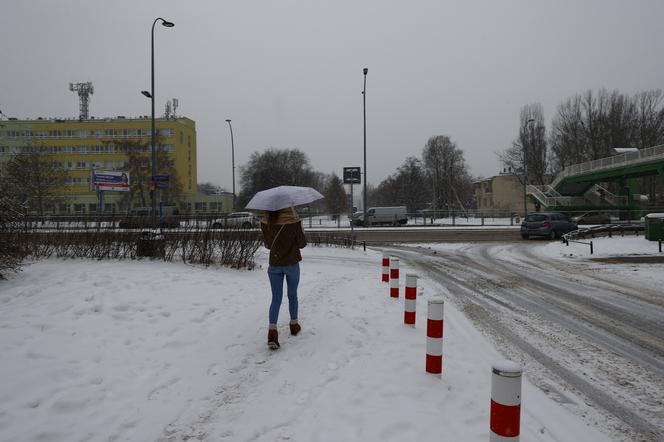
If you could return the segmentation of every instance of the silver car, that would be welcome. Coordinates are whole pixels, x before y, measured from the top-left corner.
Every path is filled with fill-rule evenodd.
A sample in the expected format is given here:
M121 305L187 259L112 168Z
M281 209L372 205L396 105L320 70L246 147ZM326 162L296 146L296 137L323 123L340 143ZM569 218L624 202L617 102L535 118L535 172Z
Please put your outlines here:
M216 219L211 222L211 226L216 229L221 228L239 228L248 229L257 227L259 223L258 219L252 212L234 212L223 218Z
M554 212L539 212L533 213L526 216L522 223L520 232L523 239L527 239L533 236L542 236L550 239L554 239L564 234L577 229L577 225L568 218L565 214Z
M607 224L611 223L611 216L607 213L599 211L589 211L578 216L572 217L572 221L579 225L592 224Z

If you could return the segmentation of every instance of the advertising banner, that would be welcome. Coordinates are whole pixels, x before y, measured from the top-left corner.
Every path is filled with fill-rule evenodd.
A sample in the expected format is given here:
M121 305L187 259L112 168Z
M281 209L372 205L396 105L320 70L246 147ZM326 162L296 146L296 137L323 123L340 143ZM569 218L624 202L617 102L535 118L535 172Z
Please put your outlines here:
M107 190L128 192L130 184L129 172L119 171L106 171L94 170L92 173L92 178L91 182L92 186L98 190Z

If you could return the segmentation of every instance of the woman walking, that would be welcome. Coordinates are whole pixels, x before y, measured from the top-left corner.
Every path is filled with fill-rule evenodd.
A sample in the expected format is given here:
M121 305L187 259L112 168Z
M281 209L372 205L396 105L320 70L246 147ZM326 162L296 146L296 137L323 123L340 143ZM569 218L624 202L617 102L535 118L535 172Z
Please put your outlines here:
M280 347L278 339L277 322L283 295L283 282L286 278L290 318L290 331L293 336L298 334L301 328L298 322L298 307L297 288L299 283L300 273L299 263L302 259L300 249L306 247L306 242L302 225L293 208L290 207L276 211L267 211L261 225L265 247L270 249L268 273L272 294L272 299L269 311L268 345L272 350Z

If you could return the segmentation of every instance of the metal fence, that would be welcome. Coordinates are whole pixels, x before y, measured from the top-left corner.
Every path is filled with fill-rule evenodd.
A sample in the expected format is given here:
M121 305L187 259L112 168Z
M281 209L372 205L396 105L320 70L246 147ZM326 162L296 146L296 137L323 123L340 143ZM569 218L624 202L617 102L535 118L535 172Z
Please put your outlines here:
M111 214L93 215L47 215L43 217L32 215L23 216L21 220L26 230L105 230L126 229L131 230L152 228L152 218L148 216L131 216ZM413 228L448 227L519 226L522 220L522 214L503 210L493 210L445 211L441 210L434 213L428 211L407 214L407 224L397 226ZM664 207L651 207L647 210L624 210L564 211L570 218L581 217L580 224L620 224L640 222L647 213L664 213ZM216 225L223 225L224 216L217 213L164 216L164 225L160 224L158 218L156 227L166 230L190 229L214 229ZM318 230L364 228L363 226L352 226L348 214L309 213L300 217L305 228ZM587 221L582 218L589 214L604 214L599 221L591 219ZM398 227L391 224L371 226L374 227ZM259 228L259 217L252 228ZM238 226L229 226L230 229Z

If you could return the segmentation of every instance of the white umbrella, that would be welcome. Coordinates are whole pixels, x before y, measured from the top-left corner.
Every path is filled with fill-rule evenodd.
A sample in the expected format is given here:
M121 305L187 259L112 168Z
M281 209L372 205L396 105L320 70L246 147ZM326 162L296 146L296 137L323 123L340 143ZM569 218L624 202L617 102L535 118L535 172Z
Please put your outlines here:
M269 189L256 193L246 206L246 209L251 209L271 211L276 211L281 209L310 203L324 197L312 187L290 186L279 186L274 188Z

